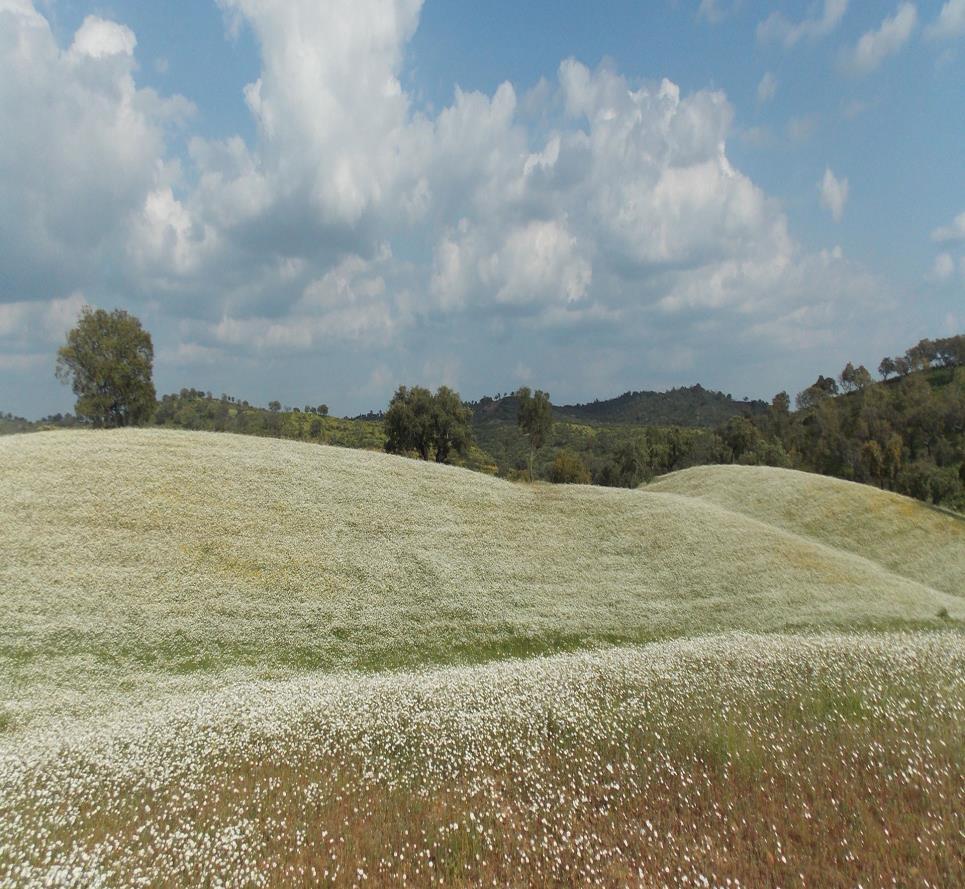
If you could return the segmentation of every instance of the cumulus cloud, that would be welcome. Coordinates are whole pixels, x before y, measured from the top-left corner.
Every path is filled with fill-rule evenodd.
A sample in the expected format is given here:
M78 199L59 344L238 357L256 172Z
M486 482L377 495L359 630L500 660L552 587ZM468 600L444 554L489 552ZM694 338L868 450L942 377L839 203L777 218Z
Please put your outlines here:
M933 240L940 243L946 242L965 241L965 210L955 217L949 225L936 228L931 234Z
M71 54L78 57L86 56L93 59L102 59L117 55L133 56L137 43L134 33L127 27L96 16L87 16L76 33L70 49Z
M926 36L932 39L951 39L965 35L965 0L948 0L942 7L938 16L926 29Z
M838 251L809 253L793 242L783 210L727 156L735 112L722 90L684 92L670 80L639 83L607 65L593 69L572 58L562 61L554 79L521 96L510 82L487 93L455 89L451 101L439 111L420 110L402 85L404 51L418 24L422 0L218 0L236 27L251 27L261 51L261 75L243 89L256 137L209 139L190 135L191 104L137 86L136 36L124 25L90 17L62 49L43 16L26 0L0 2L0 259L6 278L0 297L0 336L23 339L40 316L24 306L80 290L149 315L155 325L159 370L204 363L209 374L242 363L331 357L333 384L365 396L432 365L461 380L460 363L475 361L477 380L516 366L524 346L528 369L575 388L644 367L646 349L673 337L681 355L718 355L722 343L769 343L795 336L815 347L841 335L854 293L883 290ZM781 39L789 45L837 25L845 4L826 3L821 17L792 27ZM551 337L586 344L581 360L555 361ZM828 171L839 194L829 206L839 219L848 189ZM609 363L592 358L606 344L625 357ZM183 132L187 151L171 148ZM521 328L529 339L513 345Z
M776 77L770 72L766 72L763 76L758 84L757 91L757 98L758 104L764 104L771 100L776 93L778 83Z
M243 172L227 181L235 192L243 192L247 219L274 213L294 213L318 232L351 229L382 206L402 200L417 201L413 194L420 182L410 180L411 158L419 152L426 128L410 120L408 98L398 81L403 49L417 23L422 0L334 0L324 3L282 0L218 0L223 7L242 16L258 37L262 58L262 75L244 88L245 99L258 127L259 141ZM204 172L225 175L218 168Z
M168 129L191 113L191 104L177 97L163 100L151 91L138 89L133 81L135 37L127 27L95 17L86 18L66 51L60 49L46 19L28 2L0 2L0 156L0 267L5 268L0 300L43 299L88 283L117 256L132 214L136 214L163 174Z
M757 37L760 42L775 42L790 48L803 40L814 40L828 35L837 27L847 10L848 0L824 0L823 6L819 15L806 18L798 22L792 22L779 11L773 12L757 26Z
M849 195L849 184L847 178L838 179L833 173L830 168L826 168L824 175L818 187L820 194L822 206L829 210L835 222L839 222L843 216L844 208Z
M555 303L569 304L582 300L592 279L592 265L581 253L578 242L568 229L565 220L531 220L495 237L463 220L456 232L446 235L436 247L431 289L441 307L465 306L468 302L505 304L516 306L544 306Z
M76 292L61 298L42 301L36 300L0 301L0 369L23 371L44 365L53 368L55 350L64 341L67 331L75 324L86 301L82 293ZM24 335L26 331L30 332L29 338Z
M862 35L855 46L843 54L842 61L847 68L858 74L866 74L877 69L886 58L899 52L912 35L917 25L917 9L913 3L903 2L898 7L894 15L885 18L876 30L869 31Z

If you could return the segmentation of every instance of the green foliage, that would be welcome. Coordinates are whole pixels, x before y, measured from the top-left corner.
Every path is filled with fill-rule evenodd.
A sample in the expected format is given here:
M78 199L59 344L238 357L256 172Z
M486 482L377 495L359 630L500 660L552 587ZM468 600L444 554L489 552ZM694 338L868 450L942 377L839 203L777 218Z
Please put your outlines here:
M143 423L149 419L155 408L155 390L152 382L153 348L150 334L144 330L137 318L120 309L110 312L85 306L77 324L68 334L66 344L58 350L56 376L64 383L71 382L73 392L78 396L75 409L77 414L97 427L119 427Z
M530 481L533 481L533 460L535 455L542 447L548 434L552 429L554 420L549 393L538 390L533 394L528 387L521 387L516 394L517 404L517 425L527 437L530 449L529 470Z
M889 376L895 374L897 369L894 359L890 357L884 357L878 366L878 371L884 380L887 380Z
M835 382L826 376L797 396L799 410L789 417L773 406L768 415L753 422L763 437L764 448L781 448L787 456L787 463L771 462L874 485L959 510L965 509L965 366L960 365L963 336L931 341L925 339L899 359L883 359L878 371L886 378L897 372L899 378L873 384L866 369L848 364L841 375L843 394L835 398ZM769 462L760 458L761 442L757 443L751 457L734 453L739 462Z
M566 450L560 450L555 456L549 473L550 481L557 484L589 484L591 480L590 472L579 456Z
M223 394L220 399L199 390L186 388L177 393L163 396L158 405L154 418L155 425L172 428L226 432L291 439L345 447L382 450L384 443L382 422L373 420L354 420L330 417L316 408L314 412L282 411L280 403L275 411L251 405L247 402Z
M960 334L935 340L923 339L906 351L904 355L896 358L885 357L879 366L879 372L885 379L894 373L904 376L914 370L926 370L933 367L956 367L965 365L965 335Z
M665 392L641 391L629 391L613 399L597 400L587 404L557 406L554 410L555 419L581 423L624 424L639 426L678 426L711 428L727 421L731 416L745 415L756 416L764 413L768 406L762 401L738 401L720 392L706 389L698 384L691 387L675 388Z
M402 454L415 451L423 460L428 460L432 452L437 463L448 463L453 454L466 455L472 440L471 412L462 402L457 393L445 386L440 387L434 395L426 388L401 386L393 397L384 418L385 450L390 453Z
M434 395L433 430L433 438L436 462L443 463L449 462L450 456L454 453L465 455L472 440L471 417L471 410L463 404L458 393L442 385Z
M34 431L36 425L21 417L14 416L12 413L0 413L0 435L13 434Z
M811 408L823 401L838 394L838 384L833 378L820 375L815 383L796 395L796 405L799 410Z
M401 385L391 400L385 416L384 426L386 438L385 449L387 453L404 454L411 451L417 452L422 460L428 460L433 438L433 394L426 388L417 386L410 388Z
M873 382L870 372L861 364L856 368L849 361L839 377L841 391L850 392L865 388Z

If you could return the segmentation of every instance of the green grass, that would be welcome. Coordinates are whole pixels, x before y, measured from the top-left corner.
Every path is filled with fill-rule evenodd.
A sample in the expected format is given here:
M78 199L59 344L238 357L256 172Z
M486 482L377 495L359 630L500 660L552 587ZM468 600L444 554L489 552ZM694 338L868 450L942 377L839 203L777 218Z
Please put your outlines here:
M3 438L0 455L0 693L26 721L120 694L208 681L220 671L272 676L315 668L368 670L490 660L739 629L760 632L812 629L959 625L965 618L965 524L908 500L844 482L776 470L717 467L676 474L644 491L514 484L462 470L379 454L233 435L159 430L63 431ZM669 493L699 472L704 495ZM724 498L735 490L747 499L743 511ZM800 482L814 487L801 497L793 493Z

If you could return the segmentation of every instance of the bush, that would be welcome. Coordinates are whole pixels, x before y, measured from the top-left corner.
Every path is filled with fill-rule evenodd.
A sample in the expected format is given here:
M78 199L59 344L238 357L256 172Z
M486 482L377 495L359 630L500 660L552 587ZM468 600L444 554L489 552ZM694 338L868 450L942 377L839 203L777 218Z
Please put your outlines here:
M589 484L591 480L590 472L580 457L566 450L557 452L550 470L550 481L557 484Z

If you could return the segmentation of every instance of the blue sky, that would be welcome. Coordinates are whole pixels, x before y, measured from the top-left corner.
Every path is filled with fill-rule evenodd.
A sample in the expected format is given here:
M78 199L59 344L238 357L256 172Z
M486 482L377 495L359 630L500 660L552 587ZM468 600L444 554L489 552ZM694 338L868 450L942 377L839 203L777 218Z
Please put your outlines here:
M71 407L72 396L52 378L53 354L83 303L134 311L154 335L158 391L194 386L263 402L328 403L340 414L382 407L398 383L453 384L469 399L527 384L545 387L561 402L696 382L751 398L799 388L853 358L870 366L922 338L965 329L965 0L869 4L843 0L770 4L743 0L583 3L446 0L233 0L163 3L0 0L0 132L0 268L0 409L32 417Z

